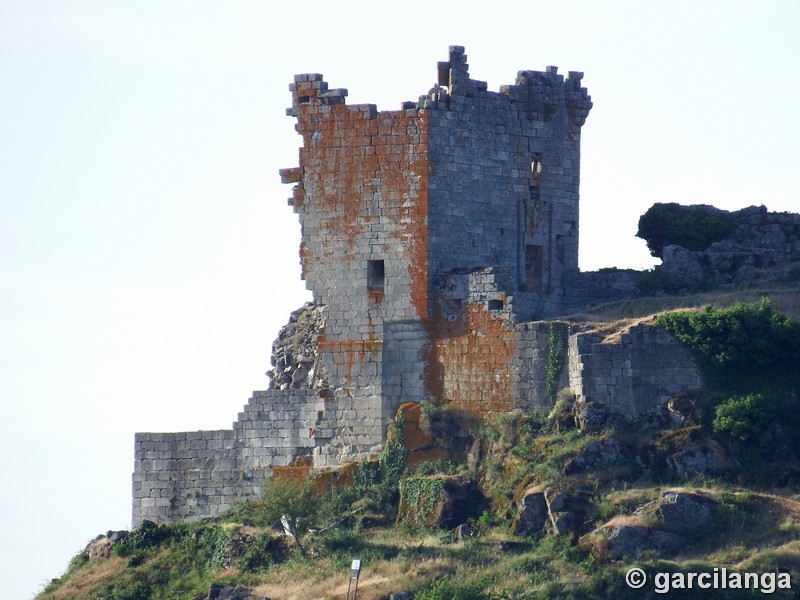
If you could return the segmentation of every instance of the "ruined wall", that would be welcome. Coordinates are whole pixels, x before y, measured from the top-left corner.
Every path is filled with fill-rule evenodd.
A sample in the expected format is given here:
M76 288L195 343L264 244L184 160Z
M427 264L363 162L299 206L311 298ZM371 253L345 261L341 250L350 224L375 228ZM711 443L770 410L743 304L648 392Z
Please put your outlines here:
M231 429L174 433L137 433L135 439L133 486L133 527L138 526L144 519L161 522L218 515L249 495L258 494L273 467L291 465L301 457L310 456L319 441L314 437L325 409L325 399L316 393L299 390L256 391Z
M584 272L576 272L565 274L564 285L567 292L563 301L563 311L568 312L611 302L634 298L642 295L641 286L648 273L642 271L620 270L612 270L608 271Z
M654 325L640 324L616 335L606 336L596 333L577 333L570 336L567 356L569 377L568 386L580 401L601 403L610 413L627 416L637 416L657 411L670 398L681 392L701 388L701 381L689 352L661 328Z
M304 278L316 304L324 307L325 326L318 334L319 360L332 390L324 428L330 443L315 456L315 465L339 464L341 454L366 456L379 450L383 441L384 425L392 410L382 392L384 324L425 318L427 311L427 112L415 108L378 112L374 105L345 105L346 90L330 90L320 75L299 75L291 87L293 103L288 113L298 118L296 128L303 138L299 168L283 171L284 181L297 183L290 203L299 215L302 231L301 258Z

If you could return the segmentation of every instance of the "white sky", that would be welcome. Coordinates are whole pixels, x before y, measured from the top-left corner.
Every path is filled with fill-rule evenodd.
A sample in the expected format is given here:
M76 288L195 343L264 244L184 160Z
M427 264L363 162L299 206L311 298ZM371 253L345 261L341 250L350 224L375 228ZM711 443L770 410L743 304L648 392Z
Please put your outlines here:
M581 70L595 105L583 130L581 265L585 269L613 266L644 268L653 264L642 241L634 237L638 218L653 202L710 203L728 209L764 203L772 210L800 211L800 171L797 167L800 2L613 1L369 2L354 0L269 3L265 1L90 1L0 0L0 473L6 488L0 498L0 561L6 597L29 598L96 534L129 526L134 432L228 428L254 389L264 389L272 341L289 313L306 300L298 265L299 224L285 201L292 190L280 184L277 169L296 166L300 140L284 110L291 103L287 87L295 73L321 72L332 87L349 88L349 103L377 102L379 109L395 109L430 89L450 44L466 45L471 75L496 90L523 69Z

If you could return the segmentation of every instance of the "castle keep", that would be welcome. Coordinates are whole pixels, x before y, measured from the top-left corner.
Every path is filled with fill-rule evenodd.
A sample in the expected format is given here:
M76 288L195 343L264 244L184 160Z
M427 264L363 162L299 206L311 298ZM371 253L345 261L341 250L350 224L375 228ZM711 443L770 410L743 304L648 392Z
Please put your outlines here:
M700 384L687 353L653 325L638 325L609 343L599 334L535 320L545 314L612 298L600 275L580 274L578 268L578 220L581 129L592 105L579 72L519 71L515 83L490 92L485 82L470 79L463 47L452 46L448 61L437 63L437 84L426 94L394 111L378 111L374 105L346 105L346 89L330 89L320 74L298 75L291 86L293 115L303 142L297 167L281 170L282 181L295 185L290 203L300 219L302 275L313 295L313 305L293 315L295 338L276 346L271 390L255 392L231 430L136 434L133 485L133 525L147 519L159 522L218 514L249 494L257 494L274 468L303 463L318 469L369 458L383 447L387 423L400 404L434 398L443 401L465 422L475 422L516 409L547 409L552 401L545 375L552 340L560 336L564 345L559 387L569 387L580 401L600 403L618 414L636 414L655 409L674 393Z

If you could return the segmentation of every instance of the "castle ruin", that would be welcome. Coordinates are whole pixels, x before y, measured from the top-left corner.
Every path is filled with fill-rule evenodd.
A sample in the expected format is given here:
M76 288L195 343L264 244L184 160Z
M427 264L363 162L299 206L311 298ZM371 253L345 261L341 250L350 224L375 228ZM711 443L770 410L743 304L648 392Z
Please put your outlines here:
M321 470L372 457L384 446L387 424L400 404L432 398L445 403L466 423L479 422L513 410L549 409L553 401L545 376L555 328L564 341L563 364L558 383L584 402L597 402L616 414L635 415L654 410L674 394L700 385L688 352L652 324L635 326L610 342L601 335L569 325L539 321L543 315L622 297L629 291L619 279L611 285L601 275L578 272L579 179L581 129L593 105L578 71L559 76L556 67L518 73L515 83L490 92L485 82L470 79L463 47L451 46L448 61L437 63L437 83L416 102L404 102L398 111L378 111L374 104L346 105L346 89L330 89L320 74L297 75L290 88L296 129L303 139L298 167L281 170L282 182L295 184L290 203L300 220L302 277L313 294L313 304L292 317L306 322L307 343L291 340L280 349L271 389L255 392L231 430L136 434L133 482L133 525L215 515L259 491L274 469L300 463Z

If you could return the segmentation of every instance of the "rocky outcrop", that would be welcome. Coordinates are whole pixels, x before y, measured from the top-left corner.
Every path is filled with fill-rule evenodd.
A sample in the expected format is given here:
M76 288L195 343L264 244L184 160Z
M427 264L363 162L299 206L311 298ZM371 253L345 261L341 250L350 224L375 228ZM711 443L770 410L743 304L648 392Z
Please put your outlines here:
M714 439L703 427L690 427L671 433L662 440L666 453L666 462L669 469L679 477L684 477L696 475L719 475L730 472L738 467L738 463L721 444Z
M611 560L638 559L647 552L654 552L660 556L668 555L682 546L684 540L681 536L665 531L639 526L617 525L599 529L600 533L604 538L602 545L605 550L604 554Z
M289 321L280 331L278 337L273 343L271 363L273 367L267 374L270 379L270 389L327 389L329 384L318 359L317 342L320 329L324 323L323 307L307 302L303 307L291 313Z
M633 515L612 520L581 539L581 544L586 547L597 557L610 560L635 559L641 558L645 553L654 553L660 557L669 556L690 542L694 537L708 529L712 523L715 501L703 495L681 491L666 491L658 500L647 503L635 510Z
M759 273L759 269L771 269L800 260L800 214L769 212L765 206L753 206L731 213L717 209L715 211L732 215L736 225L726 239L713 243L703 251L691 251L676 245L668 245L663 248L662 269L671 287L679 290L726 286L747 287L764 278ZM778 271L766 277L766 281L788 279L791 273Z
M606 467L632 457L632 453L628 446L612 435L586 444L576 456L564 465L564 475L570 475L598 468Z
M537 488L533 488L524 492L522 496L517 503L517 511L516 516L511 528L511 533L515 535L529 535L543 531L544 528L549 518L548 506L543 491Z

